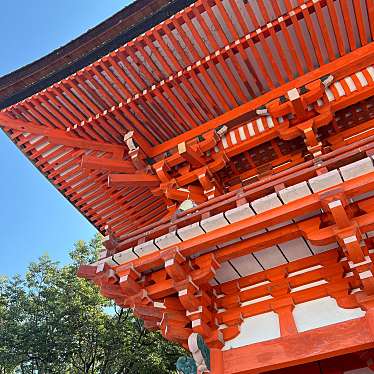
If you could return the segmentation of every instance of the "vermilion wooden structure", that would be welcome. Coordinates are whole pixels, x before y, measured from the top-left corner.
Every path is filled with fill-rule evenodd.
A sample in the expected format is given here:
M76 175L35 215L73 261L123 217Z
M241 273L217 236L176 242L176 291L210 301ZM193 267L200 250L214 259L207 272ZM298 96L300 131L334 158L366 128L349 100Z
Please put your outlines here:
M164 337L187 347L190 334L199 333L210 348L211 374L257 373L275 370L280 373L368 373L374 370L374 193L374 42L374 3L369 0L255 0L198 0L102 58L31 96L8 107L0 112L0 125L14 143L78 210L105 236L104 249L98 263L82 265L78 274L98 284L102 294L124 307L132 308L149 329L159 329Z

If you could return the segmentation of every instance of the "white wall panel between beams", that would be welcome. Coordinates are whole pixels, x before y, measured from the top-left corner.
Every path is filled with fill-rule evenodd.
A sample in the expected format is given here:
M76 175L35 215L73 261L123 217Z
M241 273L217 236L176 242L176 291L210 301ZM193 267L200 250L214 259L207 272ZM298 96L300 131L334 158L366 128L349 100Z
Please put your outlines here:
M157 247L158 247L161 249L163 249L176 244L180 243L181 241L177 235L176 236L176 231L173 231L155 239L154 241Z
M296 305L293 311L294 320L298 330L300 332L306 331L325 326L357 318L363 317L366 313L359 308L351 309L344 309L338 306L335 299L330 296Z
M295 200L302 198L311 194L308 184L305 181L278 191L281 198L284 203L288 203Z
M272 246L272 247L267 248L260 251L256 251L254 254L255 256L261 264L265 269L269 269L283 264L287 263L286 259L284 257L277 247L276 246Z
M232 264L241 275L241 276L245 276L256 273L260 272L263 270L258 261L254 258L253 254L249 254L244 256L230 260Z
M278 315L274 312L268 312L244 319L244 320L241 326L241 331L239 335L225 344L223 350L228 350L232 348L236 348L259 342L261 342L273 339L280 337L280 328Z
M96 265L97 265L104 262L108 264L113 266L117 265L115 261L114 262L112 257L107 257L107 258L100 260L94 263Z
M367 367L365 368L357 369L353 370L345 371L344 374L373 374L373 371Z
M212 231L214 230L228 225L229 223L225 218L223 213L219 213L219 214L212 216L202 220L201 223L201 227L207 232Z
M317 192L334 186L338 184L342 183L342 179L339 174L338 170L333 170L326 173L317 176L309 180L309 184L312 189L313 192Z
M245 204L229 210L225 212L225 216L230 223L234 223L245 219L250 217L254 215L254 213L249 203Z
M117 253L113 255L113 259L118 263L121 264L138 258L138 257L132 250L132 248L131 248L124 251Z
M311 250L312 250L314 254L319 254L338 247L339 246L337 242L334 242L327 245L321 246L314 245L309 241L307 240L309 246Z
M271 194L264 197L253 201L251 204L254 210L257 214L270 210L274 208L282 206L282 203L275 192Z
M299 238L280 244L279 245L279 246L286 257L287 257L288 261L293 261L313 255L312 254L312 253L307 245L303 239Z
M372 172L374 169L373 163L370 157L368 157L363 159L345 166L341 167L340 170L342 176L345 181L349 180L362 175Z
M188 240L200 235L204 234L205 232L201 227L199 222L196 222L194 223L182 228L177 230L178 235L183 241Z
M140 257L147 254L157 251L158 251L158 249L154 243L153 240L152 240L141 244L140 244L134 247L134 252Z
M240 278L238 274L230 264L229 262L223 262L218 270L217 270L215 278L219 283L224 283L229 281L232 280Z

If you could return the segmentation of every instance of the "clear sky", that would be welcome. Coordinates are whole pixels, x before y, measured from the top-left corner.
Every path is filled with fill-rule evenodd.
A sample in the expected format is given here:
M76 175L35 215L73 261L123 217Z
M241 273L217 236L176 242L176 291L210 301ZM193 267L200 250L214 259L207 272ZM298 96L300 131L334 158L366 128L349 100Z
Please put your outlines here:
M47 180L10 141L0 129L0 274L12 275L16 273L23 274L29 262L47 252L53 259L65 262L69 259L67 254L75 241L80 239L89 240L96 231L91 225ZM0 21L0 77L39 58L70 41L115 13L131 2L130 0L6 0L1 2Z

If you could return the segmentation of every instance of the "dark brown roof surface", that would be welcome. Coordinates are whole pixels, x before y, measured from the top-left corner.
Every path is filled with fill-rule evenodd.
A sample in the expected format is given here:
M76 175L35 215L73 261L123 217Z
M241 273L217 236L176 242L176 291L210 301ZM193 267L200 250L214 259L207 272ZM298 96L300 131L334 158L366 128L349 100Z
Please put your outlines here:
M47 87L95 61L101 57L117 48L194 2L196 0L137 0L95 27L64 46L59 48L42 58L0 78L0 109L13 104Z

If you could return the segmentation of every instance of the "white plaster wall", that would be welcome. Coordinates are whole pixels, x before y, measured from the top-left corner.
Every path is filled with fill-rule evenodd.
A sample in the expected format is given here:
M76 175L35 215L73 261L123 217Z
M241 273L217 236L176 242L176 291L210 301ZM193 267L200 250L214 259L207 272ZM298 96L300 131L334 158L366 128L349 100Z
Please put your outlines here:
M227 350L233 348L241 347L246 345L269 340L274 339L280 337L280 329L278 316L274 311L247 318L243 322L241 326L241 331L239 335L235 338L227 342L222 350Z
M338 306L335 299L331 297L325 297L323 298L314 300L296 305L293 311L293 314L298 331L301 332L337 323L365 316L365 312L358 308L352 309L344 309Z
M371 369L367 368L363 368L361 369L357 369L344 372L344 374L373 374L373 371Z

